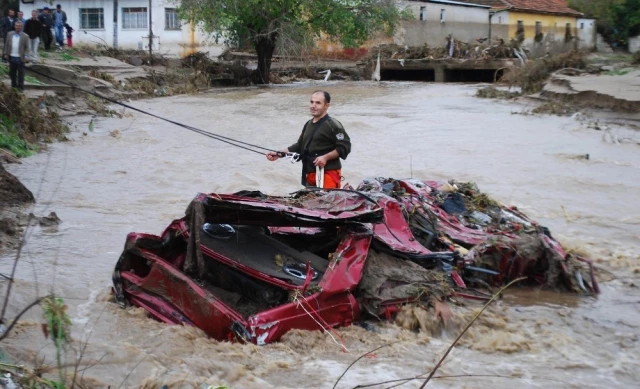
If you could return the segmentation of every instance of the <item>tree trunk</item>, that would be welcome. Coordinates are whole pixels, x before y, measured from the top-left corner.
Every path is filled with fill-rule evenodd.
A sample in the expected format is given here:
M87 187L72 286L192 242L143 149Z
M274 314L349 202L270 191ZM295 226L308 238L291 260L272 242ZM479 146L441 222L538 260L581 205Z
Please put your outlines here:
M259 84L269 84L270 80L270 70L272 62L272 58L276 45L276 34L270 34L270 35L261 37L254 39L254 45L258 58L258 64L257 73L255 76L255 82Z

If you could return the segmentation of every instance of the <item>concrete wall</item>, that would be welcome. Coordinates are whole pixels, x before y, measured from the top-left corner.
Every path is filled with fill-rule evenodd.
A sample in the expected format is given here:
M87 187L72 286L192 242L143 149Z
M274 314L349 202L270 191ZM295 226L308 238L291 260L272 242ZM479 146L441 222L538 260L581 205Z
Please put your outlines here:
M149 0L68 0L59 2L67 15L69 24L76 30L73 36L74 45L96 45L100 44L125 49L148 49L148 28L138 29L122 29L123 8L132 7L148 7ZM195 51L209 52L213 56L220 54L225 49L223 45L213 43L207 36L197 29L192 29L191 23L183 22L181 30L169 30L165 28L165 8L176 8L176 4L168 0L154 0L152 12L152 27L154 35L153 49L170 56L183 56ZM80 8L102 8L104 13L104 28L98 29L80 29ZM53 8L46 0L35 0L34 4L19 4L25 15L30 15L32 9L41 9L45 6ZM118 13L114 23L114 11Z
M489 9L427 2L411 2L403 1L400 6L410 9L415 16L415 20L404 21L395 37L395 43L401 45L420 46L426 43L431 46L445 46L447 35L451 35L456 39L465 42L475 42L475 38L483 38L488 36ZM425 6L423 16L425 20L420 20L421 8ZM444 21L441 21L441 13L444 9Z
M640 52L640 36L635 36L637 37L630 38L629 41L629 51L632 53Z
M609 53L613 53L613 50L610 44L605 41L604 37L600 34L596 34L596 49L598 52Z
M596 45L596 19L578 18L576 21L577 34L578 42L578 48L581 49L590 50L595 49Z

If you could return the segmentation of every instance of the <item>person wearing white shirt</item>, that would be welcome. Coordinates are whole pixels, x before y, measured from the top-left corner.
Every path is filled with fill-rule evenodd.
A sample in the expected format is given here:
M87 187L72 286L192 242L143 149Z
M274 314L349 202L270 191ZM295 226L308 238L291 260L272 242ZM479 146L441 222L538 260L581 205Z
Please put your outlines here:
M22 31L22 21L16 20L14 24L15 31L8 32L3 53L3 58L9 60L10 66L10 75L12 88L16 88L22 92L24 89L24 65L29 60L25 57L29 50L29 36Z

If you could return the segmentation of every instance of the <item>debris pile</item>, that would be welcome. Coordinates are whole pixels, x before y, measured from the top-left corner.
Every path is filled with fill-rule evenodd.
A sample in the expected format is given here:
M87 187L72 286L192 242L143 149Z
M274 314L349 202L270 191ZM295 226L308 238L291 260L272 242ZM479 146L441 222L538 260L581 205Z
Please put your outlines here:
M533 61L529 61L522 67L515 71L515 73L511 82L521 87L522 93L529 94L539 92L552 73L564 69L579 71L587 67L587 63L586 59L587 53L575 50L570 52L556 55L546 56Z
M364 180L358 187L327 191L304 189L290 196L270 196L252 190L230 194L199 194L191 203L184 218L173 221L161 236L131 233L114 271L114 289L117 302L143 307L154 317L167 323L195 325L216 339L237 339L258 344L276 341L291 329L322 329L326 331L358 321L365 316L390 319L398 315L413 328L437 328L429 317L444 321L452 314L446 302L467 299L486 301L502 286L514 280L525 280L522 285L588 295L600 293L590 260L564 250L546 228L531 220L514 207L506 207L479 190L473 182L444 182L377 178Z
M488 46L479 44L470 44L457 40L453 39L450 44L449 41L441 46L430 46L427 44L420 46L402 46L395 44L388 44L380 45L375 48L370 50L368 56L364 59L370 61L376 60L379 53L381 59L444 59L448 58L465 59L492 59L517 58L514 52L514 46L506 44L501 38L496 45Z
M383 178L364 180L357 190L384 194L391 197L401 204L407 222L415 238L427 249L434 252L451 251L459 253L461 260L445 262L443 269L459 271L463 279L457 282L452 278L456 287L476 286L488 290L520 277L526 277L529 284L555 290L584 293L598 293L598 286L592 264L585 258L566 253L559 242L555 241L547 228L539 225L520 212L516 207L506 207L479 190L475 183L451 181L447 182L384 179Z

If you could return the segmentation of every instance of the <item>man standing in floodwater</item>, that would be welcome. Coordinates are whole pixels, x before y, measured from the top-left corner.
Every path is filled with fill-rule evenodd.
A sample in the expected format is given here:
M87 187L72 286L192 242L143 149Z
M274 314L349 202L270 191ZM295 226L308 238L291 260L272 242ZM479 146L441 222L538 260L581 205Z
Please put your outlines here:
M351 150L351 143L349 137L341 123L327 114L330 107L331 97L327 91L317 91L312 94L310 101L310 113L313 117L305 124L297 142L279 153L273 152L267 153L267 160L275 161L285 153L300 153L302 164L302 172L301 183L305 186L315 186L330 189L341 187L341 164L340 159L346 159Z

